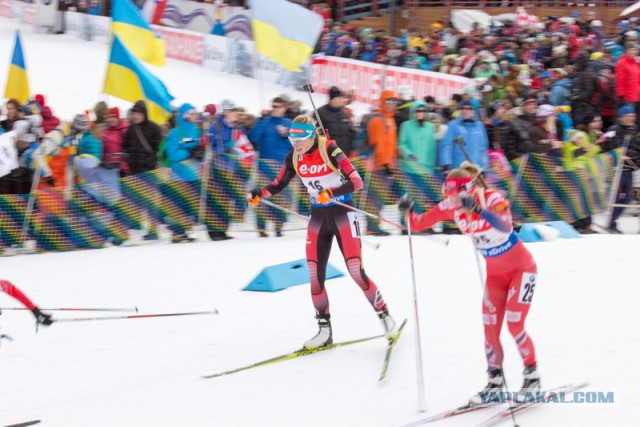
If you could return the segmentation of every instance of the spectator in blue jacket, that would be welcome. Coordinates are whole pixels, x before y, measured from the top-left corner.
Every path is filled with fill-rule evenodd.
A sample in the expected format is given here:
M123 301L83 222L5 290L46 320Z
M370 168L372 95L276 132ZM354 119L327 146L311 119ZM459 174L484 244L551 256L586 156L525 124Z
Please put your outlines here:
M568 78L564 70L553 71L556 75L556 81L553 82L550 88L550 101L552 105L557 106L567 106L571 104L571 101L569 99L573 85L572 79Z
M260 155L259 169L260 179L259 185L263 186L273 181L276 177L287 155L291 150L291 145L288 139L288 135L292 120L285 116L288 103L280 97L272 99L272 108L270 114L259 119L249 133L249 138L256 148ZM268 237L266 230L266 219L274 221L276 237L282 236L282 228L287 216L282 211L265 206L260 206L256 211L256 219L257 227L260 237ZM290 192L282 192L275 196L279 199L273 201L279 205L290 203Z
M161 191L167 200L178 200L181 194L183 203L176 204L183 213L178 218L197 218L200 192L199 177L199 167L204 156L204 150L201 144L201 132L198 125L199 119L199 114L193 105L186 103L179 108L177 116L177 126L171 130L167 136L166 153L172 173L171 180L161 185ZM187 239L186 232L190 224L185 221L179 221L175 217L170 220L169 226L175 234L174 241L182 241Z
M242 221L246 204L245 195L245 183L248 179L250 174L250 162L245 162L253 153L244 127L241 122L242 113L233 101L225 98L220 105L222 112L211 124L208 132L209 142L214 155L211 167L211 175L214 183L210 192L213 212L216 216L215 220L216 228L209 233L212 240L226 240L231 238L226 233L231 220Z
M472 163L479 165L482 169L487 169L488 165L488 138L484 124L474 116L474 108L468 100L461 103L461 115L448 123L448 130L440 145L438 152L439 164L446 170L459 168L462 162L467 160L460 147L456 142L460 137L464 144L464 149L469 156Z
M199 118L197 110L191 104L185 103L178 109L177 126L170 131L167 137L166 149L166 153L172 173L172 180L193 182L199 180L198 171L198 167L199 163L203 158L204 153L201 144L201 132L198 126L198 122Z

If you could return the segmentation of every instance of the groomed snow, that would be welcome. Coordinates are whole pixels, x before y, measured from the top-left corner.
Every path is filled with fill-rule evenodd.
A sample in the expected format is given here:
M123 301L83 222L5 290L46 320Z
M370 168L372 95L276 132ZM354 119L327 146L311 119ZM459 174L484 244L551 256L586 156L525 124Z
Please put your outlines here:
M273 294L240 291L265 266L304 258L305 232L293 231L281 238L257 239L255 233L232 232L232 241L137 247L1 258L0 277L12 281L41 306L138 307L143 314L218 309L219 315L54 324L35 333L30 313L5 310L0 318L1 332L13 336L14 342L3 341L0 350L0 426L41 418L43 427L95 426L398 426L461 403L485 383L481 307L482 292L470 240L455 235L447 249L425 237L414 238L427 413L418 413L417 397L414 305L407 237L367 238L382 245L378 251L364 247L365 268L382 291L395 318L410 318L383 384L377 381L385 347L381 339L210 380L199 376L244 365L294 350L317 331L307 284ZM640 236L595 236L528 245L537 260L540 274L527 329L535 342L543 385L549 387L589 379L589 391L616 392L614 405L576 404L540 408L517 416L519 426L640 426L637 357L640 346L640 317L637 261L640 250ZM67 118L98 101L107 55L106 47L58 36L34 34L23 28L24 45L33 93L45 93L57 114ZM168 68L155 70L179 99L201 105L230 96L251 109L260 104L253 80L216 74L196 66L170 61ZM380 324L357 286L348 277L328 281L335 340L342 341L380 333ZM516 389L521 381L521 360L507 331L502 334L506 354L505 367L510 388ZM438 423L443 426L471 426L490 416L495 410L485 410ZM0 57L10 58L14 24L1 20L0 27ZM346 273L337 245L329 262ZM6 296L0 296L0 306L18 306ZM275 86L266 88L268 97L285 91ZM6 67L0 67L0 82L6 81Z

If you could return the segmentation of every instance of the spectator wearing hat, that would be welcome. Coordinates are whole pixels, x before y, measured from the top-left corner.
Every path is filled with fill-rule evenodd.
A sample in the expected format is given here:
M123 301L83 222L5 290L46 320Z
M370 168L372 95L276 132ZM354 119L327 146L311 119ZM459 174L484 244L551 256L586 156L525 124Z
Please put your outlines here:
M618 123L607 130L600 140L601 151L606 152L623 147L627 147L625 155L630 158L624 161L623 165L623 169L616 199L616 204L627 204L633 199L633 173L640 165L640 141L638 129L636 126L636 116L635 109L628 105L619 109L618 114ZM614 233L620 233L616 223L624 210L624 207L615 207L613 213L611 221L609 225L609 230Z
M510 161L514 160L530 152L532 148L530 130L539 123L537 115L538 109L538 100L534 97L526 99L522 105L522 114L507 122L507 134L502 146L506 158Z
M107 110L105 126L103 132L102 140L103 144L103 166L119 170L121 177L129 175L129 169L128 164L123 156L123 141L127 133L129 125L126 121L121 119L118 107L112 107Z
M274 181L287 155L291 150L291 144L288 139L289 131L292 121L286 117L287 102L279 96L272 100L271 111L269 115L259 119L249 133L249 138L256 148L260 155L259 169L261 178L266 178L266 182L261 182L258 184L262 186ZM282 228L287 216L280 210L265 206L258 206L256 210L256 224L260 237L268 237L266 230L266 217L274 221L276 237L282 236ZM274 202L285 206L290 195L286 190L275 196ZM329 126L323 119L325 127ZM331 136L335 139L330 129Z
M392 90L385 90L381 93L379 108L379 114L375 114L367 123L366 127L367 139L373 153L373 167L376 177L380 182L390 185L394 178L395 169L397 169L398 149L397 129L394 117L399 100ZM384 236L389 234L381 229L377 220L373 219L367 219L367 233L375 235ZM381 206L377 205L370 208L376 212L380 210ZM374 202L370 196L367 201Z
M571 99L572 118L574 123L582 123L585 115L589 113L595 113L597 109L597 100L599 99L600 87L597 76L589 64L589 56L586 52L582 52L577 57L575 61L576 71L573 77L573 85Z
M539 106L536 113L537 123L529 128L529 135L531 142L531 152L541 154L559 156L563 141L558 132L554 106L548 104L544 104Z
M435 173L437 161L437 143L435 137L435 130L434 126L428 119L428 107L426 103L421 101L414 101L409 112L411 117L408 121L403 122L400 128L398 145L400 153L402 159L415 163L421 167L423 171L431 174ZM416 169L410 162L411 170Z
M204 108L202 124L203 132L207 133L210 126L215 120L217 112L217 108L215 104L207 104Z
M224 99L220 105L222 112L209 127L208 140L214 155L214 161L212 169L212 179L218 183L213 189L212 193L211 208L219 219L215 224L215 228L209 227L209 234L212 240L225 240L233 238L226 234L232 217L242 218L246 204L244 188L244 184L228 187L229 175L233 176L233 180L238 183L243 183L248 180L250 171L249 167L254 155L254 150L247 136L246 131L241 122L241 112L238 106L230 99Z
M50 107L46 103L44 95L38 94L33 97L40 107L40 113L42 117L42 127L45 134L57 128L60 124L60 119L53 115Z
M483 169L488 168L488 139L486 129L483 123L474 116L474 111L471 102L464 100L461 104L461 113L459 117L452 120L448 123L448 131L438 148L438 163L444 170L448 170L457 168L466 160L478 165ZM458 142L462 142L463 147L470 159L467 159Z
M550 94L549 100L552 105L557 106L570 105L570 100L571 90L573 86L573 80L568 77L568 73L563 69L556 69L551 72L552 83L549 90Z
M94 123L99 124L105 123L106 121L107 113L109 108L105 101L98 101L93 108L93 111L95 115L95 119Z
M399 104L394 115L395 120L398 131L403 123L411 118L410 110L415 100L413 92L413 88L409 85L400 85L397 89L400 100Z
M91 183L100 182L95 173L102 160L103 154L103 148L102 141L96 138L92 134L88 118L83 114L77 114L74 118L71 125L71 130L72 146L76 147L76 151L72 161L74 166L79 173L80 183ZM102 127L102 123L98 126Z
M127 155L127 160L129 168L131 174L137 174L150 171L156 168L157 162L157 154L160 143L163 137L160 126L148 119L146 103L141 100L135 103L131 110L131 122L128 128L123 141L122 148Z
M631 105L635 110L637 116L640 99L640 65L637 58L638 50L635 44L625 49L625 55L619 59L615 67L616 83L615 81L616 89L615 93L618 99L618 105Z
M329 102L318 109L318 113L323 126L329 135L330 139L335 140L339 148L348 156L353 152L353 144L355 135L349 115L344 109L345 101L345 95L337 86L332 86L329 90Z

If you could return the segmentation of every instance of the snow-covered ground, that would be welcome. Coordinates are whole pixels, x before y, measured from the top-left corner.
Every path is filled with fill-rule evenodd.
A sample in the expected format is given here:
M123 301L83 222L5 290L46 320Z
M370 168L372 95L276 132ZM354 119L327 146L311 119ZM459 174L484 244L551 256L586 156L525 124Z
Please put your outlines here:
M364 247L365 266L370 277L379 285L395 318L410 318L384 382L377 382L385 347L381 339L206 381L201 376L251 363L294 350L317 331L307 284L273 294L240 291L265 266L304 258L305 232L293 230L282 238L257 239L254 233L231 233L236 239L223 242L160 245L2 258L0 277L13 281L41 306L138 307L142 313L219 309L219 315L60 323L34 333L32 316L27 312L5 310L0 318L1 332L13 336L14 342L3 341L0 350L0 426L40 418L43 426L361 426L399 426L463 402L485 382L481 306L482 291L470 240L455 235L446 249L422 236L414 240L427 413L418 413L414 308L407 237L367 238L382 245L378 251ZM640 426L638 384L640 369L636 359L640 349L640 291L637 271L640 236L595 236L528 245L538 262L540 275L527 328L535 342L543 385L549 387L589 379L589 391L615 392L615 404L580 404L548 406L517 416L519 426ZM45 93L57 114L67 118L98 101L107 55L106 47L59 37L22 32L33 93ZM251 109L260 106L254 81L217 74L196 66L170 61L168 68L155 70L179 99L201 105L230 96ZM340 341L381 333L379 322L357 286L347 277L328 281L335 340ZM521 360L507 331L502 334L506 354L505 367L510 388L517 388L521 381ZM443 426L472 426L489 416L495 408L440 422ZM10 58L13 43L12 24L0 20L0 57ZM330 263L346 272L338 248L334 247ZM17 306L7 296L0 296L0 306ZM281 93L285 89L267 86L267 97ZM6 80L6 67L0 67L0 83Z

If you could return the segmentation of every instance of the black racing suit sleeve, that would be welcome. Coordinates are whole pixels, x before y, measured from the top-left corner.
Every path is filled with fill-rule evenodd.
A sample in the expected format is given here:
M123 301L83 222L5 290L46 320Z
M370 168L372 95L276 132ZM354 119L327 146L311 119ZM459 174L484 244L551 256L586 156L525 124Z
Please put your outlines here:
M275 180L273 181L265 187L263 192L263 196L266 197L277 194L282 191L286 187L296 174L293 163L293 150L288 153L285 159L284 163ZM268 194L264 194L265 190Z

